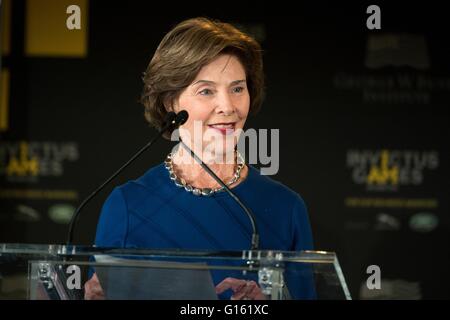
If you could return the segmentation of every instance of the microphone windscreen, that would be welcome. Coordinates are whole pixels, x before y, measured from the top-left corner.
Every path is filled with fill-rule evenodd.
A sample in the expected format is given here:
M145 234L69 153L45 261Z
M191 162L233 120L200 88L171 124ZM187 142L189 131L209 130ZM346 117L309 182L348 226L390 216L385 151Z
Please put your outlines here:
M176 115L175 122L178 125L182 125L187 121L189 116L187 111L183 110Z
M167 125L167 124L173 122L177 115L175 114L177 113L170 111L172 112L168 112L165 116L163 122L163 127Z

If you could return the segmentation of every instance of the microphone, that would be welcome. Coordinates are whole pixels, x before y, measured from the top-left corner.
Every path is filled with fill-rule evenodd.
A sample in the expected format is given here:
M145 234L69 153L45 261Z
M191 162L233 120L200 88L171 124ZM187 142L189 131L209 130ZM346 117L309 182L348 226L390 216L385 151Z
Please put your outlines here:
M251 240L251 250L259 250L259 234L254 213L250 209L244 205L237 195L209 168L180 138L181 145L189 152L189 154L193 157L197 163L199 163L202 167L220 186L224 188L224 189L239 205L244 211L247 215L250 221L252 226L253 232Z
M80 215L81 211L90 200L97 194L107 185L120 173L127 167L136 159L156 141L168 130L173 130L177 127L183 124L187 121L188 115L186 111L182 110L177 114L174 112L170 112L165 116L163 127L159 130L158 134L154 137L130 159L111 176L104 182L82 202L80 206L76 210L71 219L69 226L69 230L66 244L68 245L72 244L75 227Z

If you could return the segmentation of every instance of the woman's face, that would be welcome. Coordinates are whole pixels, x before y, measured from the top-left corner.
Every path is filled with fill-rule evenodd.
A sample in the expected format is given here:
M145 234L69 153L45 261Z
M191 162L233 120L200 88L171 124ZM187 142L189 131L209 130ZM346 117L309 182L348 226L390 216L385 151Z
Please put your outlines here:
M240 132L243 128L249 111L250 98L247 86L245 69L237 57L229 54L221 54L214 60L202 68L193 82L185 89L174 103L174 112L185 110L190 114L188 120L180 129L180 135L182 140L197 152L203 152L203 157L210 156L223 158L223 154L229 154L233 152Z

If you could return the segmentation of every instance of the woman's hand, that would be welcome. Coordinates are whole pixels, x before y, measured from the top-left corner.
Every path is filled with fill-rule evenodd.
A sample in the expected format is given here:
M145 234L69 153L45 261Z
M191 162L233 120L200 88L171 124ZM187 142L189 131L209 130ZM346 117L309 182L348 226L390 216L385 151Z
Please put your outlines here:
M103 291L96 273L94 273L94 274L90 280L86 282L84 286L85 290L85 292L84 296L85 300L104 300L105 298L104 293Z
M268 298L264 295L262 291L255 281L244 280L228 277L216 286L216 293L219 294L231 288L234 293L231 298L233 300L265 300Z

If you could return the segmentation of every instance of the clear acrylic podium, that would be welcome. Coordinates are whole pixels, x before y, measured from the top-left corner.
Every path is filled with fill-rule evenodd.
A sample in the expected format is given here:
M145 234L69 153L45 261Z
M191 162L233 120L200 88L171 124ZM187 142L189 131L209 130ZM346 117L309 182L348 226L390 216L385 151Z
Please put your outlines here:
M345 280L336 255L332 252L312 251L293 252L281 251L227 251L223 252L209 251L160 250L88 247L83 246L10 244L0 244L0 299L65 300L84 298L83 286L95 271L107 299L137 299L212 300L220 298L215 294L214 287L225 278L232 278L256 281L268 299L276 300L295 299L330 299L334 300L351 299Z

